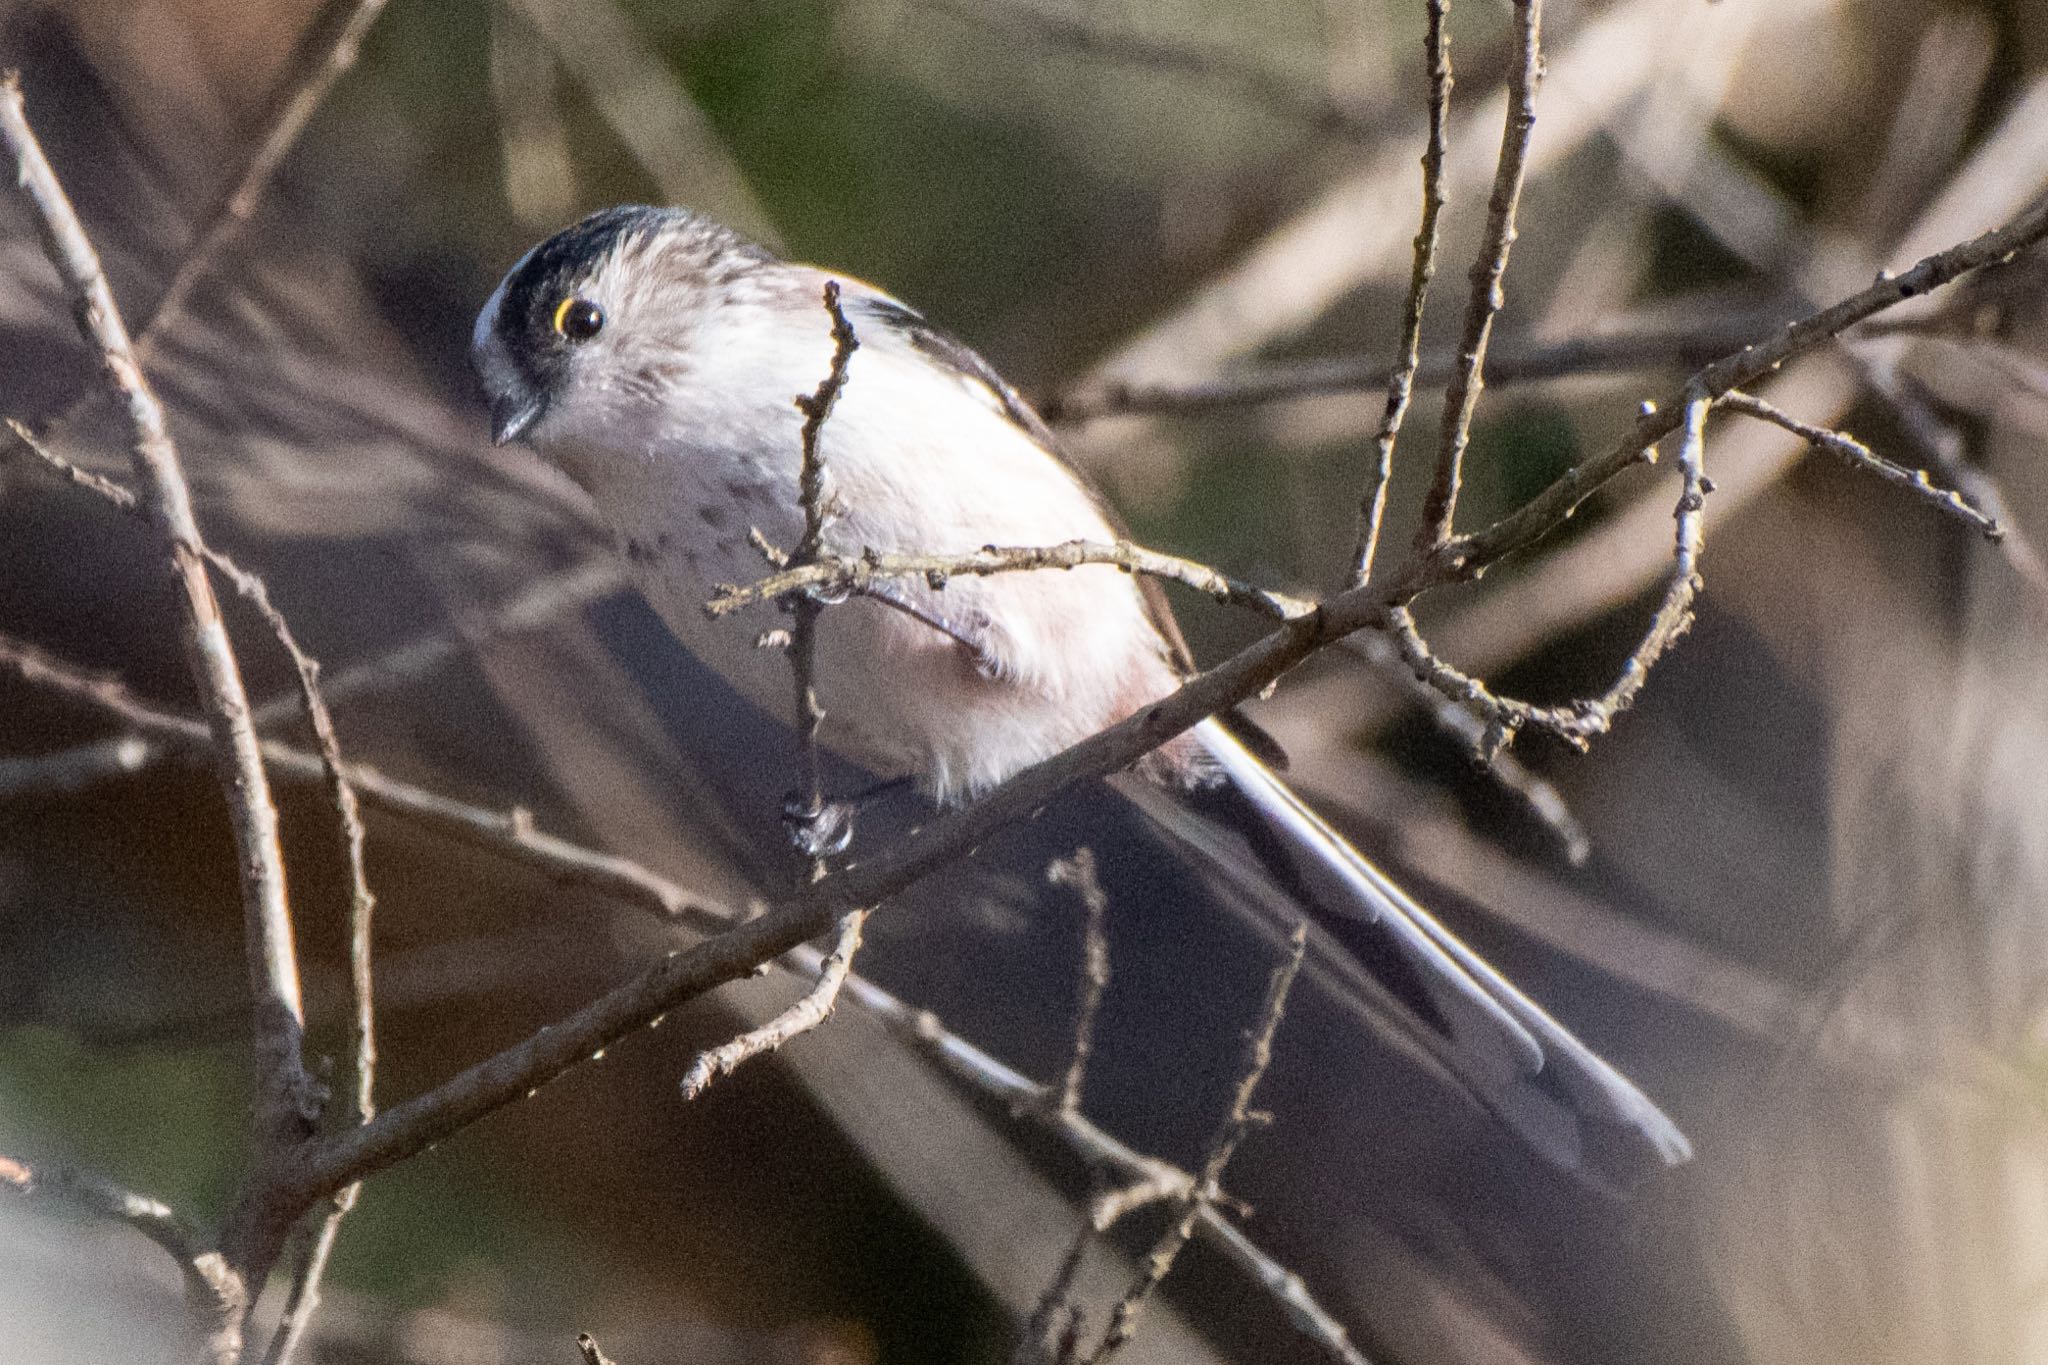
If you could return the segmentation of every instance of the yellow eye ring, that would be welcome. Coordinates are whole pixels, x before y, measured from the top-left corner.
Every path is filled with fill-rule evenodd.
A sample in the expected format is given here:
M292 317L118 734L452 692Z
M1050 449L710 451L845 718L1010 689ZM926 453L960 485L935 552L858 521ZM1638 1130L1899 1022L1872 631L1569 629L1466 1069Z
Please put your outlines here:
M559 303L553 314L552 325L557 334L573 342L585 341L596 335L604 326L605 316L600 306L589 300L575 296L566 296Z

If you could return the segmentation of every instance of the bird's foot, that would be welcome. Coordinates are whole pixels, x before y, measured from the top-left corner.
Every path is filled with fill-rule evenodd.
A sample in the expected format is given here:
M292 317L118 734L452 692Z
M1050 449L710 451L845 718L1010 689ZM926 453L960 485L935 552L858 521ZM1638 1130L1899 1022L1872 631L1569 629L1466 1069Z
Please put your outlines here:
M845 851L852 841L858 805L852 802L817 802L807 795L793 792L785 800L782 813L784 828L793 846L807 858L816 859L834 856Z

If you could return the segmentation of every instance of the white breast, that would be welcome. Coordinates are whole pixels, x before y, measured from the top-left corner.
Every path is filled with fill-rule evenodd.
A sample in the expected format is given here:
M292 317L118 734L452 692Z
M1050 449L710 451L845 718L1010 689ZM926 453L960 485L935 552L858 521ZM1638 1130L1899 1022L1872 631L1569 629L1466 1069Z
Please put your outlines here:
M914 775L941 800L971 795L1171 691L1175 675L1131 577L1110 566L951 579L941 591L915 580L900 587L922 609L980 640L998 667L993 677L954 639L898 610L860 598L828 610L821 619L817 672L826 743L885 776ZM783 549L798 539L799 393L811 392L828 371L831 348L824 308L781 327L750 311L728 310L692 351L700 360L660 413L627 406L560 433L551 453L593 494L649 598L677 637L754 701L780 716L792 711L787 659L755 647L756 637L787 619L766 606L712 622L702 608L719 584L751 582L770 570L747 536L752 528ZM968 552L989 545L1041 545L1115 535L1077 479L987 399L896 337L865 335L820 442L839 516L827 529L827 546L839 552Z

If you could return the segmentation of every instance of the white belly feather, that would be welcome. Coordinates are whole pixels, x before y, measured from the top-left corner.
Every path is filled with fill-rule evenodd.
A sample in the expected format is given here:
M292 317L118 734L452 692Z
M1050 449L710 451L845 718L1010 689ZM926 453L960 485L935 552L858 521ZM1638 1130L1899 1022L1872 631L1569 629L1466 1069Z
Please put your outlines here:
M887 776L914 775L939 800L971 796L1029 764L1050 756L1171 690L1175 673L1132 579L1112 566L953 578L942 590L906 580L900 593L982 643L983 659L937 629L882 603L855 598L820 617L817 677L827 745ZM665 440L649 431L644 457L620 458L632 435L607 425L601 449L561 440L552 452L596 498L648 599L685 645L771 714L791 715L793 687L787 658L754 642L788 617L766 605L712 621L703 609L720 584L753 582L771 569L748 539L752 528L784 550L795 544L802 524L797 495L801 420L792 399L815 388L831 359L821 307L815 347L784 345L775 353L709 349L760 393L763 366L783 374L792 401L785 411L731 404L715 373L696 375L686 390L692 410L664 416ZM822 434L821 448L839 515L827 526L826 545L835 552L970 552L987 545L1039 545L1115 538L1092 499L1054 458L967 387L938 383L922 360L865 345L852 357L847 384ZM677 431L703 433L700 439L676 441Z

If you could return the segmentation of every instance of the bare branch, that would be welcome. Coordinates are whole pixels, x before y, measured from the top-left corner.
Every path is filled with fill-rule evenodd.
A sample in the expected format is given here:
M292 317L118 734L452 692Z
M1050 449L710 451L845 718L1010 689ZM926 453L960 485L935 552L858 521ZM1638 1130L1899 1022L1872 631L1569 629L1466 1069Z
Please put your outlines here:
M1250 1101L1272 1059L1272 1042L1284 1015L1287 996L1304 960L1307 938L1306 925L1297 925L1292 937L1289 957L1272 972L1259 1020L1246 1047L1245 1064L1229 1110L1212 1139L1195 1186L1183 1196L1182 1214L1153 1247L1142 1276L1117 1305L1109 1328L1098 1349L1086 1359L1092 1365L1109 1360L1131 1338L1146 1300L1155 1292L1193 1236L1203 1208L1217 1197L1223 1172L1251 1127L1270 1121L1269 1115L1251 1110Z
M1428 134L1422 161L1422 205L1397 361L1388 384L1383 417L1375 439L1374 464L1361 507L1361 530L1352 565L1351 583L1358 586L1370 580L1379 544L1398 435L1406 415L1420 361L1421 330L1429 286L1435 274L1439 217L1444 203L1443 166L1447 151L1447 124L1453 79L1446 23L1448 0L1426 0L1427 25L1424 46L1429 71Z
M855 910L842 917L835 946L820 966L815 986L797 1002L764 1025L698 1055L679 1084L685 1100L695 1100L717 1076L731 1074L746 1060L777 1049L792 1039L821 1025L831 1014L847 978L869 911Z
M774 600L802 592L834 597L869 592L876 583L899 579L922 579L937 589L951 576L1071 568L1102 563L1182 583L1223 603L1245 606L1279 621L1298 617L1312 610L1311 602L1252 585L1199 562L1160 553L1124 540L1109 543L1071 541L1044 547L986 547L976 552L954 555L865 553L856 558L824 556L809 564L791 567L747 586L723 586L705 608L712 616L723 616L752 603Z
M234 242L260 202L266 188L335 83L355 64L363 40L388 0L329 0L305 30L289 72L271 97L260 132L239 173L206 211L166 284L134 337L135 354L142 362L152 358L156 341L182 314L194 288L208 276L221 253ZM91 395L86 389L43 424L46 433L68 425Z
M167 1204L128 1189L94 1173L49 1164L31 1165L0 1153L0 1184L24 1195L62 1202L90 1215L121 1222L151 1240L177 1263L185 1286L187 1302L206 1341L208 1356L217 1358L228 1336L238 1335L240 1317L245 1306L241 1280L226 1267L218 1253L208 1249L199 1231Z
M1556 786L1518 759L1510 749L1496 746L1489 753L1488 740L1491 721L1459 700L1445 694L1420 677L1396 643L1394 632L1365 631L1346 638L1344 645L1396 684L1412 702L1423 707L1440 731L1469 752L1491 780L1548 832L1569 864L1580 867L1591 856L1591 836Z
M1703 472L1704 425L1713 400L1697 387L1685 405L1685 423L1677 457L1683 483L1674 516L1677 528L1674 561L1662 599L1643 638L1624 662L1616 681L1600 695L1561 706L1537 706L1496 695L1479 679L1459 671L1431 652L1406 605L1389 612L1391 633L1399 651L1418 677L1454 701L1475 708L1489 722L1481 753L1490 757L1522 727L1534 724L1583 749L1593 736L1608 732L1616 716L1631 704L1647 680L1649 670L1691 625L1692 607L1702 586L1698 566L1704 543L1703 507L1712 485Z
M19 82L11 73L0 85L0 136L17 164L17 178L33 210L46 250L73 297L81 332L100 355L103 382L126 409L142 502L162 542L181 597L181 629L191 674L204 702L215 745L219 780L228 802L240 855L254 1011L258 1149L267 1150L300 1140L308 1128L312 1090L302 1062L303 1012L277 825L241 675L207 575L206 548L192 513L188 486L161 409L144 376L93 249L26 121Z
M667 916L720 925L733 919L730 912L686 892L627 859L581 847L534 829L530 815L522 809L494 812L393 778L365 765L348 764L345 773L361 799L370 806L411 820L468 844L501 853L511 853L565 885L598 885ZM211 735L204 722L157 708L136 696L116 679L86 671L23 641L0 635L0 667L34 685L45 686L90 705L185 754L206 748ZM319 755L279 741L265 741L261 748L266 763L281 775L314 782L325 779Z
M1048 882L1073 888L1084 912L1083 950L1070 1060L1058 1092L1057 1105L1062 1111L1079 1111L1088 1063L1092 1054L1095 1019L1110 981L1110 953L1106 930L1108 899L1099 882L1093 850L1083 845L1069 858L1055 861L1048 869Z
M1094 382L1042 398L1036 406L1047 422L1064 423L1118 415L1194 415L1237 407L1391 387L1400 371L1371 356L1340 356L1253 366L1208 379L1179 383ZM1701 367L1784 324L1784 309L1727 314L1677 327L1646 324L1626 327L1609 334L1575 337L1545 344L1525 338L1497 341L1489 347L1485 379L1490 388L1567 378L1629 374L1670 366ZM1423 357L1413 379L1413 387L1432 388L1448 385L1455 371L1454 358Z
M34 1167L13 1157L0 1154L0 1183L20 1193L61 1201L91 1214L121 1222L146 1236L180 1264L189 1275L192 1264L206 1251L200 1232L163 1201L129 1190L96 1174L44 1163Z
M2019 574L2037 593L2048 596L2048 563L2022 525L2009 519L2005 497L1998 479L1966 458L1959 434L1938 415L1925 393L1890 365L1876 364L1866 367L1866 374L1873 387L1891 404L1909 438L1919 448L1932 471L1937 472L2001 527L2005 552Z
M93 493L125 512L138 513L142 510L134 492L115 479L84 469L49 449L26 424L9 417L5 424L18 444L18 448L32 455L50 469L76 486Z
M1121 1182L1120 1189L1095 1200L1090 1222L1105 1227L1139 1204L1163 1198L1184 1198L1197 1187L1194 1177L1165 1161L1136 1152L1077 1112L1061 1109L1054 1101L1056 1092L1027 1078L957 1035L946 1031L934 1015L912 1007L857 974L848 980L846 991L901 1038L929 1056L956 1079L995 1100L1020 1119L1041 1126L1091 1168ZM1366 1358L1351 1344L1346 1329L1315 1300L1302 1281L1229 1223L1212 1200L1198 1206L1196 1232L1214 1249L1275 1296L1297 1329L1332 1359L1347 1365L1367 1365Z
M1958 492L1934 486L1925 470L1913 470L1879 456L1867 446L1840 431L1805 423L1758 397L1736 389L1723 396L1718 406L1775 424L1853 467L1866 471L1930 504L1937 510L1962 522L1996 544L2005 537L1999 522L1971 504Z
M361 1185L351 1184L332 1197L327 1210L311 1233L293 1272L290 1289L282 1314L264 1357L264 1365L288 1365L302 1345L321 1302L320 1288L342 1221L357 1200Z
M1789 360L1888 308L1928 293L1968 273L2006 259L2048 237L2048 201L2036 203L2002 227L1925 258L1903 273L1881 272L1872 285L1828 307L1799 318L1765 340L1731 354L1699 370L1686 385L1687 394L1697 391L1712 399L1752 384ZM1656 443L1681 427L1688 404L1683 395L1676 403L1646 405L1630 432L1606 452L1580 462L1520 508L1479 533L1456 537L1434 552L1411 561L1396 583L1381 593L1390 602L1406 601L1440 583L1468 578L1506 556L1533 544L1568 519L1585 498L1621 471L1642 462Z
M1507 114L1480 255L1471 272L1471 286L1456 370L1446 391L1436 477L1425 499L1416 547L1421 554L1450 540L1462 476L1462 462L1484 381L1485 358L1494 318L1503 304L1501 286L1516 233L1515 220L1528 160L1528 150L1535 121L1534 98L1542 70L1540 43L1542 0L1514 0L1518 59L1510 66Z
M319 665L299 645L285 617L271 601L263 581L218 552L208 550L207 558L262 615L294 666L301 700L314 733L330 803L335 813L339 851L349 888L350 1000L349 1032L353 1079L345 1121L359 1125L374 1115L375 1034L372 983L371 931L375 902L365 869L365 836L357 797L319 681ZM290 1365L321 1303L320 1287L342 1220L359 1198L360 1186L352 1184L334 1194L295 1271L284 1312L265 1357L265 1365Z

